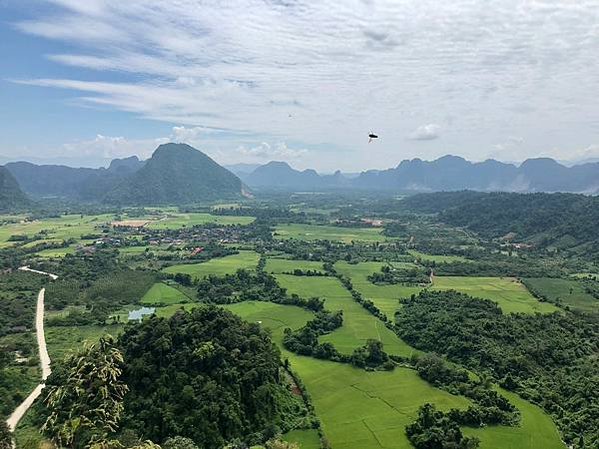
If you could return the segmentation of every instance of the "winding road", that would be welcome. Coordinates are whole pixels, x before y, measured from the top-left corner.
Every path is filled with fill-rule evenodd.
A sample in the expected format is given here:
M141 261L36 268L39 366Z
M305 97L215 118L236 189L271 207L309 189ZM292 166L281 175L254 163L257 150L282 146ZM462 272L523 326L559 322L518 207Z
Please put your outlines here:
M51 373L50 360L47 350L44 331L44 306L45 288L42 288L38 294L35 322L36 324L36 334L40 361L42 372L42 381L18 407L14 411L6 421L11 432L13 432L21 419L34 402L40 395L45 385L45 381ZM37 270L31 269L28 267L20 267L19 270L35 273L48 276L53 280L58 279L56 275Z

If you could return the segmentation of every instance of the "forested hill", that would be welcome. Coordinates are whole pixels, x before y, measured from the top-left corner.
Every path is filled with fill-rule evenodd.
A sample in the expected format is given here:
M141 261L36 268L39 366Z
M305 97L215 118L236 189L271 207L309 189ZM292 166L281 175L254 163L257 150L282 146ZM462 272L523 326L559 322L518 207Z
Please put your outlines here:
M114 204L137 205L184 204L215 198L240 197L242 193L242 181L205 154L188 145L170 143L158 146L150 159L145 162L144 166L132 175L125 178L112 189L104 198L104 202Z
M576 248L583 252L595 251L599 246L599 197L559 193L551 194L543 193L527 194L505 193L487 193L462 191L460 192L445 192L414 195L403 200L403 204L411 211L423 213L436 213L441 221L451 225L463 227L489 238L512 237L517 241L532 243L540 247L554 246L558 248Z
M24 207L30 204L29 200L21 190L16 180L9 171L9 170L2 166L0 166L0 211L5 211L17 209Z

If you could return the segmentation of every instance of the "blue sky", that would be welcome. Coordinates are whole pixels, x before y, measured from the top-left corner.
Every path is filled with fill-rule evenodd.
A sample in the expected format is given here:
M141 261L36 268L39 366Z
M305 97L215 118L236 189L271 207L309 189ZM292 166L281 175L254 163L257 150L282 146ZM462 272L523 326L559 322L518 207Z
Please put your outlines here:
M99 165L111 158L136 154L147 158L159 143L184 140L223 163L285 160L300 168L312 167L325 171L391 167L408 158L432 159L451 152L476 161L491 157L509 162L544 156L570 161L599 158L599 65L599 1L477 1L389 0L305 1L233 0L226 2L187 0L152 2L137 0L0 0L0 156L6 159L63 161L78 165ZM367 134L372 131L381 135L379 140L368 145Z

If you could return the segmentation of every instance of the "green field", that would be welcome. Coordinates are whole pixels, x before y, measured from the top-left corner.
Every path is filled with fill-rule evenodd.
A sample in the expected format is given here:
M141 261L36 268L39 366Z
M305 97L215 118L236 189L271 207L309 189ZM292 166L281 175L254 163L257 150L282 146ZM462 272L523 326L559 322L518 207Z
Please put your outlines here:
M409 250L409 254L413 256L417 259L439 263L465 262L467 262L470 260L461 256L447 255L434 255L428 254L413 250Z
M368 339L376 339L383 342L385 351L391 354L409 356L415 351L400 339L378 319L356 302L336 278L296 276L278 274L276 278L281 286L287 289L289 293L295 293L306 298L318 296L325 299L325 308L330 311L343 310L343 326L329 334L320 337L321 342L330 342L342 353L351 354L354 349L365 344Z
M338 241L348 243L355 241L376 242L385 240L385 236L381 235L381 228L353 228L330 226L326 226L303 224L282 224L275 227L275 237L281 239L294 239L310 241L319 240L325 240Z
M514 278L485 277L435 276L432 288L438 290L454 290L465 293L471 296L492 300L498 304L504 313L550 313L561 309L549 303L544 303L539 301L527 290L525 286Z
M233 274L239 269L249 269L251 270L256 268L259 260L259 254L253 251L241 251L237 254L209 260L205 262L194 264L184 264L167 267L163 271L170 274L179 273L188 274L197 279L210 275L216 275L221 276L227 274Z
M196 225L201 225L211 223L222 225L246 225L252 223L255 219L255 217L240 216L228 216L214 215L207 213L168 213L164 218L150 222L147 227L151 229L175 229L183 227L190 227Z
M265 268L267 272L279 274L287 272L293 272L294 269L300 269L304 271L311 270L323 273L323 263L318 261L293 260L289 259L272 258L268 258Z
M122 331L123 326L119 325L115 325L99 326L92 325L88 326L57 326L55 327L45 326L45 334L48 352L51 360L54 361L62 360L68 354L77 351L86 342L93 342L98 340L102 335L109 334L115 337Z
M576 309L584 311L599 311L599 299L597 299L585 291L583 286L579 281L570 279L548 278L527 278L525 281L532 289L545 296L550 300L554 301L559 300L564 304Z
M70 215L65 215L58 218L50 218L42 220L37 220L29 222L11 223L0 226L0 247L12 246L15 243L8 241L11 235L24 235L31 237L43 231L46 233L40 240L29 244L29 246L43 242L61 242L67 239L73 238L77 240L81 240L81 235L99 232L97 226L111 221L114 217L110 214L96 215L86 215L84 216L74 214Z
M300 429L298 430L293 430L283 435L282 439L288 442L295 443L299 445L301 449L321 449L320 438L317 430L313 429Z
M68 254L75 254L76 246L68 246L70 247L58 248L53 248L40 251L36 253L39 256L45 258L59 258L63 257Z
M342 261L335 263L335 269L340 273L350 278L354 288L358 291L366 298L370 300L384 313L392 320L396 311L400 307L399 302L400 298L406 298L418 293L421 289L420 287L415 287L399 285L376 285L368 280L368 276L375 272L379 272L385 263L381 262L364 262L356 264L351 264ZM413 268L414 264L408 264L394 263L393 265L399 267Z
M141 303L145 305L169 305L188 302L191 299L178 289L160 282L154 284L142 298Z
M419 406L427 402L435 403L442 410L467 407L469 403L467 399L434 388L420 378L414 370L398 367L394 372L369 372L343 364L294 355L283 349L283 356L289 358L292 369L300 375L311 397L326 436L334 449L413 449L405 435L405 426L414 420ZM539 409L516 397L513 402L522 410L523 418L521 427L496 427L480 429L466 429L466 433L474 433L482 440L481 449L564 449L551 420ZM300 328L311 315L296 307L266 303L248 302L225 306L230 310L251 322L259 322L273 331L273 338L280 345L282 337L282 331L285 327ZM312 441L302 449L313 449Z

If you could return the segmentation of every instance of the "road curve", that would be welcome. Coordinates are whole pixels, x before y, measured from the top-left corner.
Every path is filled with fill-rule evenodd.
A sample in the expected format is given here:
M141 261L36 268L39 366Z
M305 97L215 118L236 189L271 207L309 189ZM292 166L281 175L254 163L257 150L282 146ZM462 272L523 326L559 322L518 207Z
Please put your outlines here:
M13 432L21 419L34 402L40 395L45 385L44 382L51 373L50 360L47 350L44 331L44 308L45 288L42 288L38 294L35 322L36 324L36 334L40 361L42 373L42 381L18 407L14 411L6 421L11 432ZM20 267L19 270L26 271L48 276L53 280L58 279L56 275L37 270L31 269L28 267Z

